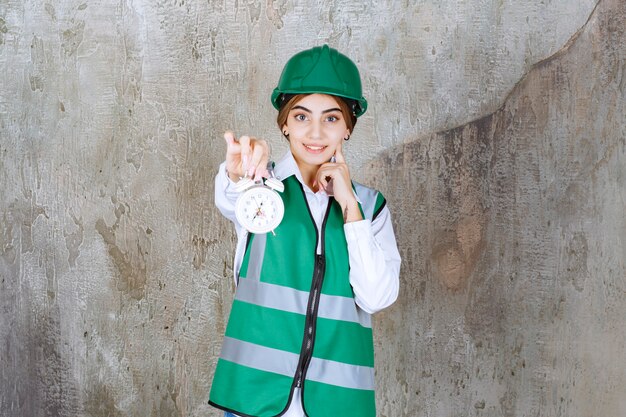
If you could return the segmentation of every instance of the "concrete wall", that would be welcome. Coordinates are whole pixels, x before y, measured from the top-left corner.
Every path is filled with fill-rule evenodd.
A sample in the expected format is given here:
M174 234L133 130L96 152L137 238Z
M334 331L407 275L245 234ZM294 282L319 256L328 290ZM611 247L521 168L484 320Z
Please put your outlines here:
M404 259L401 300L376 318L379 415L384 416L620 416L626 413L625 331L620 320L626 316L626 223L622 214L625 196L625 39L626 5L622 0L523 2L505 1L325 2L158 0L4 1L0 6L0 416L193 416L220 415L205 404L232 297L233 232L212 206L212 178L223 155L222 131L228 128L269 138L277 158L284 149L268 98L285 59L298 50L326 41L353 57L364 74L364 88L371 105L346 149L355 177L378 186L389 198Z
M394 213L404 262L403 286L399 302L378 316L379 357L394 359L379 362L382 416L626 416L626 247L626 25L626 2L603 0L585 28L558 53L532 67L497 111L455 129L424 136L385 151L368 164L370 181L385 190Z

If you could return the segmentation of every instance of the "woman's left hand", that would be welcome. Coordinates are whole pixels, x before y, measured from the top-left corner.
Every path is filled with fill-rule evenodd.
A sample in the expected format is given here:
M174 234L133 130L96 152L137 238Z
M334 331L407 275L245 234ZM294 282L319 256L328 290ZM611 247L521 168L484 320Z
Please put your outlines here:
M333 195L334 199L340 204L343 214L344 222L348 222L362 220L362 218L356 198L353 191L350 177L350 173L343 154L341 143L337 147L335 154L336 162L328 162L321 165L316 174L315 182L320 188ZM332 192L329 192L329 188L332 188Z

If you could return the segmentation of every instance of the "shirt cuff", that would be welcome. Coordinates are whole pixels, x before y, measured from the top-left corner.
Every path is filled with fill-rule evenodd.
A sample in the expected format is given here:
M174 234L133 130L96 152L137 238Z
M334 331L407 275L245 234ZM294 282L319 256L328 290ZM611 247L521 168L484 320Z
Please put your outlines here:
M237 197L240 194L236 190L235 186L236 182L232 181L227 173L226 167L226 163L224 161L220 166L218 172L218 181L224 193L228 200L232 201L236 201Z
M370 219L365 219L361 220L347 223L344 224L344 232L349 246L351 243L358 244L359 240L364 238L366 236L373 236Z

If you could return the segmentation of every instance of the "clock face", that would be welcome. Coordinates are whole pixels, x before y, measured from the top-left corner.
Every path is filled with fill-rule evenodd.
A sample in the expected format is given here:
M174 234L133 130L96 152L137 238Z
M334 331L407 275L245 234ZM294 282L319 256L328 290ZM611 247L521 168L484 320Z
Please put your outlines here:
M235 209L237 219L244 228L253 233L266 233L275 229L281 223L284 213L284 207L283 202L279 194L271 189L264 186L254 186L241 194L237 201Z

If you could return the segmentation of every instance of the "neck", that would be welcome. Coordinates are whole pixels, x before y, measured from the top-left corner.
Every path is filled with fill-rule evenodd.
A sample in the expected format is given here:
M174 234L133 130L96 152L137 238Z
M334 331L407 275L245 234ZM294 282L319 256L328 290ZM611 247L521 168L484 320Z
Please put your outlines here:
M302 177L303 182L312 190L316 192L318 188L316 185L314 188L313 184L315 180L315 177L320 166L314 166L301 164L297 164L299 169Z

